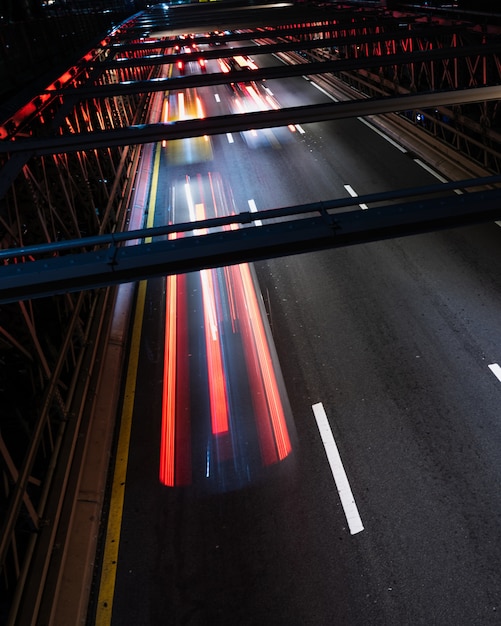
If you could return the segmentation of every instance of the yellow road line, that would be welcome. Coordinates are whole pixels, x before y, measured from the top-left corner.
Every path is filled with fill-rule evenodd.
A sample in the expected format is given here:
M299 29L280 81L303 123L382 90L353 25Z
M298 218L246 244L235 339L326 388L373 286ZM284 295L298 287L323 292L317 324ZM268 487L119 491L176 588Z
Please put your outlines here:
M129 360L119 434L106 536L96 616L95 626L109 626L111 623L114 593L118 563L118 558L126 479L134 403L141 336L147 281L140 281L129 356ZM153 225L159 174L160 148L157 144L153 170L148 211L148 228Z
M159 166L161 153L160 144L157 144L155 154L150 193L150 197L148 211L147 228L152 228L154 223L155 207L158 187L159 173ZM148 238L144 241L150 242L152 238Z
M95 626L107 626L111 623L113 600L117 568L126 476L135 392L136 380L144 307L146 287L146 281L142 281L139 286L138 297L131 344L129 355L129 362L116 458L104 554L101 574L101 578Z

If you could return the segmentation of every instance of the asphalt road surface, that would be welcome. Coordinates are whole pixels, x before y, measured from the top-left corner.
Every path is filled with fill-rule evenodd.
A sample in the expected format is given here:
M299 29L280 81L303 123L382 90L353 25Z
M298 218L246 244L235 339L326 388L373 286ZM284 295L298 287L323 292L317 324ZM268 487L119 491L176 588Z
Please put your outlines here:
M495 223L478 226L260 262L256 269L291 407L293 422L288 422L292 452L281 462L254 473L255 458L250 458L248 476L237 486L204 490L200 472L189 485L168 487L158 480L164 366L165 280L149 281L146 295L112 621L113 625L349 625L484 625L501 623L501 413L501 386L494 365L501 362L501 230ZM208 145L193 139L162 151L155 218L160 224L188 207L187 186L194 185L205 204L212 202L229 210L264 209L436 182L431 173L359 120L346 121L212 138ZM236 93L226 86L208 88L198 94L208 115L227 112L239 106L259 107L269 94L280 106L327 101L327 96L302 77L257 87L256 98L245 89ZM325 410L364 530L351 533L312 408L320 402Z

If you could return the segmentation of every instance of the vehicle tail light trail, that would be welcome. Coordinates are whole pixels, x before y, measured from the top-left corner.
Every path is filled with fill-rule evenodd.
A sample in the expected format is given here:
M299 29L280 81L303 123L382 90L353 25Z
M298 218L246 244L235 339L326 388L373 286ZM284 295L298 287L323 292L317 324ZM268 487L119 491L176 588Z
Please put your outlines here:
M204 491L217 492L241 488L269 473L272 467L280 465L292 452L291 433L294 429L286 392L263 305L258 296L256 279L251 265L242 264L227 267L208 269L179 276L167 276L163 405L160 480L166 486L196 485ZM234 210L233 198L217 173L184 179L183 212L176 208L177 219L196 221L228 214ZM194 228L191 236L205 236L208 228Z
M208 369L209 392L211 412L212 431L215 436L227 433L229 428L228 417L228 405L225 375L223 365L221 339L218 325L217 302L216 304L217 293L213 279L213 270L201 270L201 274L205 331L206 348ZM197 203L195 207L197 220L203 220L207 217L202 203ZM201 229L203 234L207 234L207 229Z
M215 436L227 433L229 429L228 416L228 403L226 389L226 381L223 363L221 341L217 320L216 305L216 298L212 274L212 270L201 270L206 348L208 372L209 391L212 432Z
M176 389L177 322L177 275L167 277L166 327L165 338L165 353L163 386L162 419L162 430L160 454L160 479L163 484L170 486L175 485L175 441L176 407L177 398Z
M159 473L160 481L167 486L186 485L191 484L191 458L190 415L188 345L187 326L183 322L186 316L186 275L172 276L167 277L166 302L166 317L162 411L162 419L160 453L160 468Z
M264 326L262 315L248 264L236 266L236 291L238 295L239 309L239 318L243 322L241 331L245 342L245 355L249 377L252 387L252 398L255 405L255 411L256 421L263 458L263 462L267 465L283 459L291 453L291 445L279 388L277 382L267 337Z

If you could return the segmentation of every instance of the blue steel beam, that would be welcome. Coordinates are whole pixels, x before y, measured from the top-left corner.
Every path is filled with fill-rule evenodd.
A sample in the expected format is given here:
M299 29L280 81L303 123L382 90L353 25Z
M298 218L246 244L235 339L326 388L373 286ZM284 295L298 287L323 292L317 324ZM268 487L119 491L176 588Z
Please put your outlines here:
M329 103L239 114L232 114L172 122L138 125L115 130L78 133L45 138L32 138L0 142L0 153L9 154L23 153L35 156L147 143L191 137L222 134L252 129L258 129L339 119L358 117L447 105L498 100L501 96L501 86L493 86L458 90L437 91L393 97L385 97Z
M210 267L222 266L362 243L501 219L501 188L470 193L402 203L364 210L350 210L338 213L329 212L328 204L322 207L315 205L310 214L299 214L289 220L214 233L156 241L128 246L111 246L102 249L14 264L0 266L0 303L5 303L128 282L156 276L184 273ZM262 219L267 212L244 214L244 221ZM175 227L186 230L201 227L198 222ZM361 196L356 199L358 203L367 200ZM241 222L242 218L235 216L232 220ZM216 225L209 220L203 224Z

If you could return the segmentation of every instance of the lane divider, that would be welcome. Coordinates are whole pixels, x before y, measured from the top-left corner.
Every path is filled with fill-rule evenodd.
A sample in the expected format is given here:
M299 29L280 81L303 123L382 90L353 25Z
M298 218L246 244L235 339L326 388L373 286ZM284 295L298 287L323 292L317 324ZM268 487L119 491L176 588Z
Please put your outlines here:
M325 410L321 402L312 405L313 411L330 466L338 491L351 534L356 534L364 530L362 522L339 452L331 430Z
M489 368L499 381L501 382L501 368L499 364L495 363L493 364L488 365Z
M355 191L349 184L345 184L344 187L351 197L358 197L358 195ZM363 203L359 204L360 208L364 210L367 210L368 208L367 204Z
M254 199L249 199L248 202L249 207L251 212L257 212L257 210L258 210ZM254 223L257 226L262 226L262 221L260 220L255 220Z

